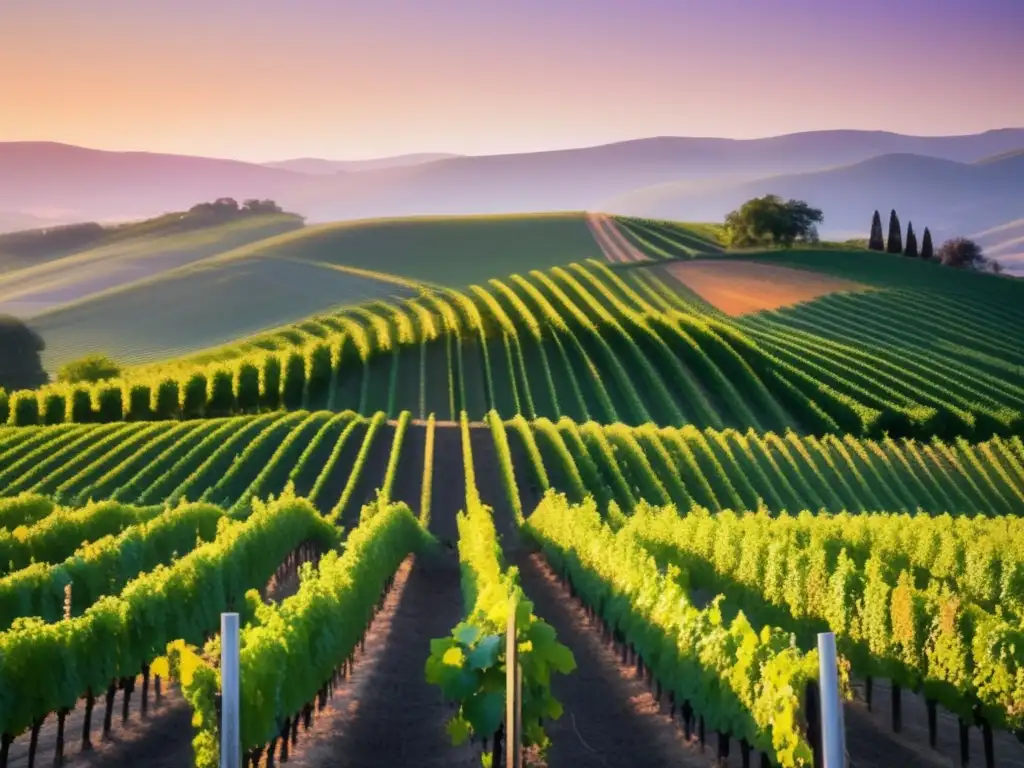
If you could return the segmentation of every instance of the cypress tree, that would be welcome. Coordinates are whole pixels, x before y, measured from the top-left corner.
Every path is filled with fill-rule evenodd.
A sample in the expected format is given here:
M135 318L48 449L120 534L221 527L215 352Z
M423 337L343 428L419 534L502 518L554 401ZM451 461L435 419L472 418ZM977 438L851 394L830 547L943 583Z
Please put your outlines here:
M887 248L887 252L891 254L903 254L901 226L895 210L892 210L890 216L888 237Z
M908 257L915 258L919 257L918 250L918 246L916 236L913 230L912 223L908 221L908 227L904 254Z
M885 251L882 226L879 212L876 210L873 217L871 227L868 247L872 250L877 251Z
M920 253L920 258L927 260L931 260L934 256L932 238L929 229L926 227L924 231Z

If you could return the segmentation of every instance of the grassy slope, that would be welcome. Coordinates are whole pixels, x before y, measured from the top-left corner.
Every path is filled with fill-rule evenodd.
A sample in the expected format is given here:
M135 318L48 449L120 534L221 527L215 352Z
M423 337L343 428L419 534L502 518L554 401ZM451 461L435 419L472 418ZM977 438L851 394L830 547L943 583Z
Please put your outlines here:
M165 217L109 229L103 236L85 248L51 258L52 253L44 247L23 248L20 254L1 255L6 265L16 267L0 273L0 311L24 317L33 317L85 299L95 294L129 284L301 226L301 218L283 214L247 217L209 226L197 226L193 223L184 229L174 225L182 220Z
M224 265L200 265L46 315L33 325L48 343L42 358L48 371L68 360L92 351L102 351L125 363L138 363L173 357L224 343L272 326L299 320L314 311L376 298L407 295L409 290L393 284L308 265L257 257Z
M194 353L333 309L371 299L409 295L413 288L358 272L362 269L423 282L463 285L514 272L601 256L581 213L483 217L447 217L361 221L312 226L274 236L98 293L37 317L33 324L48 343L43 362L50 371L68 359L92 351L104 351L125 363L141 363Z
M380 271L424 282L463 286L516 272L547 267L602 256L586 225L583 213L493 216L429 217L382 219L335 223L309 227L295 237L279 238L273 246L273 253L278 256Z

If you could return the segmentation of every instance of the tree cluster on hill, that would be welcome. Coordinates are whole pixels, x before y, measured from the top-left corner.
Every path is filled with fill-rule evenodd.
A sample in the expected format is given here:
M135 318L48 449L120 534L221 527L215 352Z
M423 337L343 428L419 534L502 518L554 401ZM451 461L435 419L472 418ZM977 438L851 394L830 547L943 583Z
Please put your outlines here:
M912 223L908 222L906 237L904 243L900 222L895 209L890 212L888 238L883 238L882 226L879 212L875 210L867 246L871 250L937 262L956 268L964 268L1001 273L1003 267L997 262L985 257L981 248L978 244L966 238L959 237L946 241L939 250L935 252L931 234L927 226L924 230L920 248Z
M0 315L0 390L33 389L47 383L49 378L42 366L40 354L45 348L45 344L41 336L18 319L10 316Z
M822 211L813 208L805 202L796 200L783 201L779 196L770 194L746 202L739 209L728 214L725 220L725 236L727 244L734 247L767 246L791 246L796 242L816 243L819 239L817 225L823 221Z
M240 205L234 198L224 197L211 202L206 202L195 205L187 212L191 214L206 215L219 218L227 218L244 215L282 213L283 209L272 200L247 199Z
M106 228L95 222L87 222L7 233L0 236L0 254L10 254L23 257L29 257L49 255L55 252L70 251L85 248L101 239L106 232Z
M92 383L115 378L121 375L122 369L115 361L102 354L91 354L65 364L58 372L57 381L65 383L74 383L87 382Z

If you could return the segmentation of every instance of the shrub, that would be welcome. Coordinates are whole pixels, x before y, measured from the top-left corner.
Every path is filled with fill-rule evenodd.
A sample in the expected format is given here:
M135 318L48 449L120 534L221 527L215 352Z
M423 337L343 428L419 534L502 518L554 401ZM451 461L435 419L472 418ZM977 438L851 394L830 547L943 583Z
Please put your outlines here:
M149 385L142 383L135 383L130 386L129 390L127 412L127 418L136 421L147 420L152 418L151 404L152 398L152 393Z
M158 385L152 410L157 419L168 419L176 417L180 411L180 390L178 380L171 378L167 378L160 381Z
M201 416L206 403L207 389L206 377L204 373L197 371L192 373L186 382L182 400L182 417L187 418L197 418Z
M208 381L208 392L205 412L205 416L227 416L234 410L235 400L232 373L226 369L217 369Z
M250 361L242 361L236 369L235 395L238 409L243 412L250 413L257 411L260 401L260 369Z
M9 423L15 426L28 426L37 425L40 420L38 397L34 391L18 391L11 395L9 403Z
M297 409L301 407L305 388L305 359L302 353L298 351L293 351L288 354L282 388L282 401L285 407L291 409Z
M83 387L75 387L71 393L71 421L77 423L87 423L93 421L93 407L91 394L89 390Z
M270 409L276 409L280 406L281 398L281 360L276 354L268 354L263 361L260 373L260 391L263 404Z
M331 347L325 342L319 342L311 349L307 359L308 367L306 371L306 385L307 395L311 403L319 401L328 390L331 382L332 374Z
M43 415L42 420L44 424L50 425L63 423L66 418L66 400L63 394L51 391L46 393L43 397Z
M124 416L124 394L120 384L98 384L94 392L96 412L99 420L104 423L123 420Z

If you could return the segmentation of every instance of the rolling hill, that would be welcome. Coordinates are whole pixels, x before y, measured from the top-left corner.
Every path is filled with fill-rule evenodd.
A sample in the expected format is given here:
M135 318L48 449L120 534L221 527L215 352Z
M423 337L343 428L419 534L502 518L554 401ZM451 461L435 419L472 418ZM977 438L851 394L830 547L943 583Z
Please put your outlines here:
M374 298L192 359L126 369L122 378L0 393L0 620L13 664L2 665L0 731L17 765L27 753L77 760L105 725L100 713L122 712L105 734L100 763L215 767L217 733L215 652L219 615L244 605L257 616L241 628L243 690L280 694L241 711L244 754L320 767L355 754L360 765L404 764L413 728L436 735L416 752L438 764L481 764L447 742L444 723L459 713L436 690L433 669L491 665L475 682L497 705L500 632L513 617L535 662L563 642L555 687L572 729L544 717L554 766L584 765L595 753L610 766L711 765L737 746L745 763L801 768L815 763L819 631L833 632L843 671L843 710L851 765L926 768L972 752L1001 767L1024 766L1021 619L1024 615L1024 341L1006 330L1024 324L1024 282L854 248L722 252L710 227L565 214L334 223L287 232L107 291L40 318L65 320L55 337L117 344L127 356L163 353L333 302ZM473 278L472 287L433 290L367 266L430 281ZM523 663L524 688L542 692L551 676ZM162 680L185 690L183 703L148 694ZM120 726L131 728L130 759L118 760ZM637 238L628 249L614 231L619 224Z
M0 211L56 216L65 221L137 217L184 208L199 200L222 196L271 198L314 221L428 214L502 213L527 211L597 209L605 201L651 185L700 179L749 180L763 175L802 173L864 161L885 153L917 154L964 163L1024 148L1024 129L1008 129L967 136L917 137L870 131L820 131L753 140L671 137L648 138L578 149L497 155L454 157L410 164L392 158L327 174L330 161L308 160L284 163L284 168L217 159L134 152L108 152L58 144L22 142L0 144Z
M198 222L183 213L172 215L120 227L105 228L96 224L0 236L0 312L23 317L32 317L148 277L195 262L216 254L303 226L302 218L289 214L246 216L226 221Z
M261 239L230 250L226 239L204 259L193 256L179 266L172 263L181 253L157 252L152 242L142 255L133 240L127 248L96 249L0 279L0 303L7 294L11 309L31 309L31 326L45 338L44 366L51 372L68 360L93 351L102 351L125 363L141 363L192 353L341 306L390 297L404 297L416 293L419 282L460 286L494 277L601 256L583 215L578 213L488 217L464 217L361 221L310 226Z

